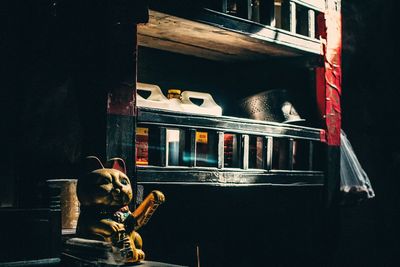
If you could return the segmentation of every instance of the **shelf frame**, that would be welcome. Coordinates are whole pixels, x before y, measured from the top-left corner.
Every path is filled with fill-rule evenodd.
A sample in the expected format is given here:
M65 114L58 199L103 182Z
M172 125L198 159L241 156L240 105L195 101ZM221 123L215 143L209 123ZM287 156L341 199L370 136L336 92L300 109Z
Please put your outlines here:
M253 169L224 169L200 167L195 169L188 167L169 167L165 168L156 166L138 166L137 172L138 174L138 184L144 185L147 184L164 184L193 185L198 184L214 186L249 186L253 185L286 186L323 186L325 179L324 172L320 171L292 171L270 170L272 171Z
M321 57L322 53L322 45L320 40L281 29L233 16L209 9L203 9L199 12L191 13L188 17L168 14L161 11L150 10L149 15L149 23L138 26L138 44L141 46L218 61L232 62L243 61L265 60L273 58Z
M309 144L308 149L314 149L312 143L322 143L321 136L321 129L300 126L223 116L217 117L205 116L180 112L171 112L150 108L138 107L138 127L149 127L156 129L163 129L164 133L169 128L180 129L185 145L181 144L181 154L186 146L190 155L191 163L179 166L160 165L137 166L138 184L155 184L159 183L178 184L203 184L219 186L238 186L261 185L292 186L323 186L325 178L324 172L320 170L313 170L313 151L309 151L307 155L307 167L303 170L294 170L293 165L294 140L306 140ZM216 166L210 167L201 167L196 165L196 129L215 131L218 147L216 151L217 161ZM224 133L236 133L240 144L238 148L239 160L238 166L234 168L224 166ZM249 168L249 135L263 137L263 169ZM283 170L272 169L274 138L285 138L289 143L287 150L288 160ZM163 138L165 147L167 141Z

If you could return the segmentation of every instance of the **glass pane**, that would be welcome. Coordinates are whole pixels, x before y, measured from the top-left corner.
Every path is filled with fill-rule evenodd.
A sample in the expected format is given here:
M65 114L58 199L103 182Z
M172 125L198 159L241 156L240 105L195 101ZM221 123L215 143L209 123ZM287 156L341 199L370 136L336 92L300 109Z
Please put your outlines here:
M308 9L305 7L300 5L296 5L296 33L307 36L309 35L308 12Z
M228 133L224 134L224 167L233 168L238 168L240 167L239 160L239 148L238 135L234 134L226 134Z
M249 0L227 0L227 14L234 16L240 17L245 19L249 19L248 14L249 16L249 11L250 5Z
M144 127L137 127L136 130L136 164L139 165L147 165L150 163L148 162L149 156L149 142L148 144L149 138L149 129Z
M167 166L178 166L179 164L179 151L180 131L177 129L167 129Z
M272 169L277 170L285 170L289 169L289 139L285 138L274 138L273 141L273 150L272 165Z
M217 165L217 136L215 133L203 131L197 131L196 134L196 166L211 167L216 167Z
M326 152L327 147L326 144L318 142L313 142L312 159L312 170L318 171L322 171L326 169L327 155L327 150Z
M274 12L274 0L259 0L259 22L266 25L271 25L271 21L273 20Z
M262 169L264 168L264 152L265 154L264 148L264 144L263 137L255 136L250 136L249 143L249 168Z
M309 170L310 166L310 141L306 140L294 140L293 143L293 169L296 170Z

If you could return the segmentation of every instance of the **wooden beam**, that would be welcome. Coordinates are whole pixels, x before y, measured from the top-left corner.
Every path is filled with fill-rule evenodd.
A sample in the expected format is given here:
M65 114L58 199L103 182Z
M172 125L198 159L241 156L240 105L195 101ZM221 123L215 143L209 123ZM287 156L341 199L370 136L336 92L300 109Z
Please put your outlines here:
M201 170L194 168L183 167L175 168L171 167L167 169L161 167L143 166L138 166L138 179L140 184L157 184L192 185L229 186L249 186L272 185L301 186L323 186L325 177L323 172L295 171L284 170L280 171L272 171L248 169L248 170L239 169L236 171L231 169L227 170L218 170L215 168L202 168Z
M187 129L193 128L202 129L213 129L228 132L248 134L265 135L280 137L289 137L319 141L321 140L320 129L299 126L287 124L278 123L231 117L221 116L217 121L215 118L202 116L197 116L194 114L189 115L182 113L170 113L139 107L138 112L138 123L145 125L167 125Z
M138 44L144 46L214 60L230 61L245 60L263 60L272 57L294 57L304 55L308 53L319 54L321 43L317 40L313 40L307 36L294 35L286 31L274 28L214 11L207 10L190 19L169 15L161 12L150 10L150 18L149 23L138 26Z
M293 138L289 138L288 141L288 163L287 170L293 170L294 156L294 140Z
M293 55L293 53L282 51L267 44L261 44L255 40L244 35L222 29L202 23L186 19L168 15L160 12L152 11L150 14L150 22L144 25L139 25L138 30L138 34L143 37L147 36L159 39L168 41L174 43L187 45L187 47L196 47L211 52L233 56L246 57L252 57L256 58L263 54L272 55L288 56ZM139 38L139 45L143 45L142 44Z
M246 170L249 168L249 135L245 134L247 135L242 135L242 142L241 146L242 154L242 164L241 164L243 169Z
M138 35L138 42L140 46L148 47L161 50L192 56L203 58L216 61L219 60L230 62L237 60L239 58L244 60L247 58L244 56L228 54L222 52L218 52L210 49L199 47L195 45L191 44L183 43L173 40L151 36L146 34L140 33Z
M311 38L315 38L315 11L311 9L309 10L308 11L308 36Z
M265 164L264 168L267 170L271 170L272 168L272 164L273 146L273 138L271 137L265 137L264 141L265 143L265 149L264 154L265 152Z
M253 10L252 9L252 0L247 0L247 19L250 20L252 19Z
M296 3L292 2L290 2L290 11L289 9L290 19L289 23L290 27L290 32L295 33L296 33L297 20L296 15Z
M227 13L227 0L222 0L222 11L223 13Z
M271 27L275 27L277 26L276 23L276 16L277 14L275 5L274 0L271 0L270 3L270 25Z
M308 141L309 143L308 152L309 150L308 157L308 170L311 171L314 169L314 143L312 141Z
M324 12L325 10L325 0L291 0L291 1L303 6L320 12Z
M107 77L106 87L107 93L107 98L104 102L104 109L107 113L106 120L106 156L107 159L118 157L124 159L126 164L127 174L132 180L134 191L136 190L135 175L135 143L136 121L135 107L136 85L137 40L136 38L137 30L136 25L126 25L122 24L115 27L111 28L109 36L104 37L110 40L106 69L107 73L102 75ZM105 79L100 76L99 79Z
M218 169L222 169L224 166L224 132L220 131L217 132L218 140L218 148L217 157L218 165Z
M196 165L196 129L189 129L186 131L185 140L185 148L184 152L183 159L185 163L184 165L188 165L190 167L195 167Z

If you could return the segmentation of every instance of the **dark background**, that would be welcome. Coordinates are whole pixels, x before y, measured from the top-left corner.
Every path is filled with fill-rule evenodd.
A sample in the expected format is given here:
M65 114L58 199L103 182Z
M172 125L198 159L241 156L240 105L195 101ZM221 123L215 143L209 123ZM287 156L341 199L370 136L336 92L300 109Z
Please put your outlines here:
M343 29L343 82L342 105L342 127L347 134L362 165L368 174L376 194L376 198L359 206L342 208L341 213L341 232L339 240L339 247L334 261L339 265L374 266L398 266L400 262L399 258L400 246L399 238L400 214L399 182L400 151L397 139L399 124L398 92L399 88L397 63L399 59L399 39L396 35L399 1L379 1L375 0L363 1L355 1L342 1Z
M356 206L341 207L340 212L339 233L331 240L333 244L329 262L334 266L400 266L400 193L400 144L397 137L400 116L398 95L400 89L397 63L400 59L399 52L399 39L397 35L399 1L359 0L350 1L342 0L343 28L343 78L342 111L343 128L347 134L363 167L368 174L376 194L376 198ZM74 164L80 156L84 141L80 139L85 131L93 132L93 129L84 129L79 123L79 118L71 119L77 108L76 101L80 98L79 91L68 90L66 86L69 77L63 76L45 76L68 72L43 65L42 59L68 61L68 58L53 58L52 53L59 55L59 51L46 50L38 37L47 35L54 30L48 10L42 14L34 13L34 17L41 17L40 21L32 20L21 12L7 13L2 4L0 11L1 25L8 25L1 33L1 74L3 79L1 89L1 105L3 117L0 124L2 135L2 185L0 189L2 200L14 201L9 192L16 192L21 196L35 191L36 179L74 175ZM32 174L32 180L26 184L22 184L9 178L22 174L26 176ZM86 108L82 99L91 97L89 92L78 101L81 108ZM61 36L56 42L69 41L65 36ZM40 11L39 5L32 5L33 10ZM38 1L41 5L45 5L50 1ZM39 27L44 22L47 28ZM25 200L25 204L29 203L29 196ZM56 170L64 170L61 174Z

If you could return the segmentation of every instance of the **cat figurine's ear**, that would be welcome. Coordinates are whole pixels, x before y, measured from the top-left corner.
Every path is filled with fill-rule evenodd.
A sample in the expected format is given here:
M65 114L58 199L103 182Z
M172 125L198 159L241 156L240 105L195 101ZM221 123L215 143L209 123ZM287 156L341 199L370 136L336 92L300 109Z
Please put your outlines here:
M93 183L97 179L93 179L96 175L92 176L92 172L99 169L104 169L104 166L98 158L94 156L87 156L81 163L81 167L78 178L77 189L77 196L81 206L89 206L94 204L92 196L94 191L93 191L95 187Z
M107 167L110 168L118 170L126 174L126 165L123 159L119 158L111 158L113 159L109 159L106 164Z
M93 156L89 156L85 158L85 163L84 165L86 173L88 173L98 169L103 169L104 167L100 160L97 157Z

